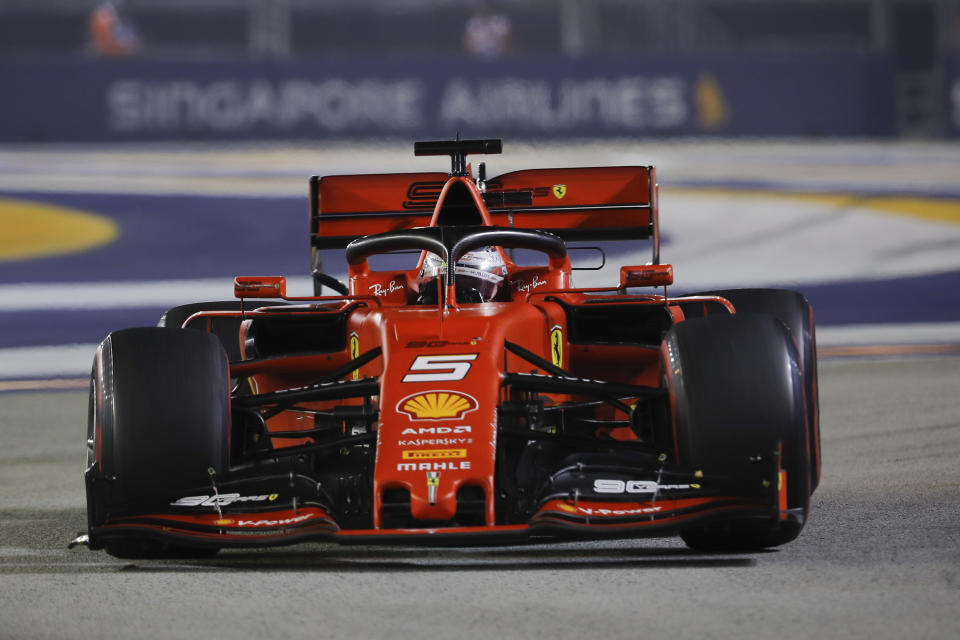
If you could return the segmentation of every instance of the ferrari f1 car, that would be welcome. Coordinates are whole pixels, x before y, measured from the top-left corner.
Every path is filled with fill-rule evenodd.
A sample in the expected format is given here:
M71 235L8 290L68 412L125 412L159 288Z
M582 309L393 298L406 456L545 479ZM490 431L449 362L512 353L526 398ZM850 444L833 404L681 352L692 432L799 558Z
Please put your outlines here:
M658 187L653 166L521 170L488 179L482 163L475 175L466 155L500 153L499 139L416 143L415 155L450 155L451 171L315 177L310 180L310 228L316 296L288 297L284 277L237 277L233 300L190 304L169 310L158 326L111 332L95 354L90 390L86 483L89 546L122 557L204 554L226 547L279 545L309 541L463 544L541 539L678 535L695 550L752 550L789 543L803 528L821 471L813 312L802 294L777 289L737 289L668 297L674 271L659 259ZM571 254L590 250L601 260L615 240L653 253L647 264L621 266L618 280L601 287L575 288ZM344 251L348 285L322 272L321 254Z

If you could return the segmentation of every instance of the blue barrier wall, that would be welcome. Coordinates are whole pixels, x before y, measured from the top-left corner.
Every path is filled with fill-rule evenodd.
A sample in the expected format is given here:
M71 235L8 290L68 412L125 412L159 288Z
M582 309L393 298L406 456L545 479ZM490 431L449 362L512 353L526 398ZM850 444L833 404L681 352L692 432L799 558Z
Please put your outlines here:
M87 141L286 139L337 137L449 137L459 130L466 136L538 137L715 135L722 136L885 136L894 134L890 64L880 56L833 54L751 58L731 56L706 59L651 58L566 60L555 58L525 58L493 63L425 59L369 60L301 60L283 63L230 61L88 60L0 62L0 84L4 89L0 142Z

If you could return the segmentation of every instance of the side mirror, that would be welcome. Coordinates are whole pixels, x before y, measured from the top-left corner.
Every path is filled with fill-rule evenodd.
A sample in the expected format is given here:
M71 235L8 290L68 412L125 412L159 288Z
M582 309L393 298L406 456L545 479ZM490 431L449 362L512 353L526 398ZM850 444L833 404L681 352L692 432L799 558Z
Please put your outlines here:
M280 276L266 277L246 277L240 276L235 278L234 287L234 294L236 298L286 298L286 282L285 277Z
M673 270L672 265L666 264L658 264L656 265L628 266L621 267L620 272L620 281L619 288L624 289L630 287L665 286L673 284Z

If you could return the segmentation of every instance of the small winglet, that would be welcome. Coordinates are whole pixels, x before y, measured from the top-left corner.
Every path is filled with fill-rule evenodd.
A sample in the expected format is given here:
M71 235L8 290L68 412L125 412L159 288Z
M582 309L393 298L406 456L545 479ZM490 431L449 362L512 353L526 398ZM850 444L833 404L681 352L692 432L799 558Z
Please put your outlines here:
M463 176L468 175L466 160L467 154L497 154L502 153L502 141L498 139L482 139L462 140L457 139L453 141L419 141L414 144L414 156L451 155L451 176Z

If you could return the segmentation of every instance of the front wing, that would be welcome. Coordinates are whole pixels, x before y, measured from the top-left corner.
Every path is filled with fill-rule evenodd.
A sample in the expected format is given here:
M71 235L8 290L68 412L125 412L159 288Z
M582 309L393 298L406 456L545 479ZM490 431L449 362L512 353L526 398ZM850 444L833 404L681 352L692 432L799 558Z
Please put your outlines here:
M546 497L526 523L455 527L387 529L342 529L331 509L302 495L292 496L279 492L250 497L235 485L236 492L208 495L201 493L154 510L110 518L104 524L91 527L86 543L93 549L101 548L112 539L147 538L190 547L263 547L309 542L396 544L467 544L473 542L520 542L531 539L542 539L664 536L720 520L789 521L801 516L786 508L786 480L782 472L774 471L772 483L767 474L753 475L760 482L686 475L670 472L672 488L661 494L647 494L632 500L629 496L606 497L593 493ZM264 491L262 483L255 490Z

